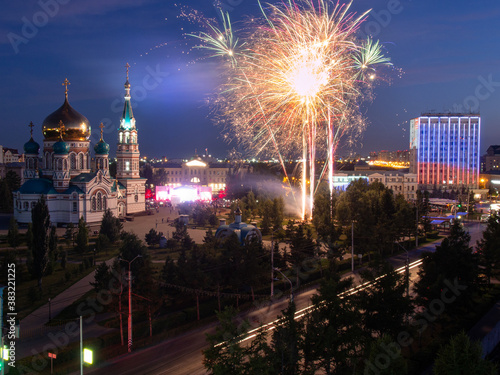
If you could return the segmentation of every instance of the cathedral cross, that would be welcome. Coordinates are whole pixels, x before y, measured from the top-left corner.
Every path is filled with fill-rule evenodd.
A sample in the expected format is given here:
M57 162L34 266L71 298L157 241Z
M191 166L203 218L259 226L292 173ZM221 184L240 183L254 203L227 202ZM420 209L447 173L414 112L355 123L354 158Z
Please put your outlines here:
M60 136L61 140L62 139L65 133L65 126L61 119L59 122Z
M62 84L64 87L65 85L65 95L67 99L68 96L68 85L70 85L70 83L66 77L65 80Z
M104 126L102 122L101 122L99 126L100 130L100 137L102 141L103 138L103 130Z
M30 131L31 139L33 134L33 129L34 125L32 121L31 121L29 125L28 126L30 127Z
M129 66L128 61L125 66L126 68L126 76L128 82L129 76L129 72L130 64Z

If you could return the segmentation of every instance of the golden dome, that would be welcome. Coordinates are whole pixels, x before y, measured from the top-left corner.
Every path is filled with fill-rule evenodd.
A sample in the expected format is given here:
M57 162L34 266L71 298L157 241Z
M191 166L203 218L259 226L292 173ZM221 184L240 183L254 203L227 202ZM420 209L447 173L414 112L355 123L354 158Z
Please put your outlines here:
M57 141L59 138L61 130L61 121L64 126L64 139L67 141L86 141L90 138L91 128L88 119L70 106L66 95L65 103L61 107L45 118L42 126L42 130L45 140L50 141L52 140Z

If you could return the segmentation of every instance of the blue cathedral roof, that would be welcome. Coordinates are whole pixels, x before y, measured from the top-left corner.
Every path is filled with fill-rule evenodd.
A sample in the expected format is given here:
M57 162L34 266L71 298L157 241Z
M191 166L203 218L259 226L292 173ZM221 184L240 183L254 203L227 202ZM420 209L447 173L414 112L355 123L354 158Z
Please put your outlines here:
M101 139L94 147L95 154L98 155L104 155L109 154L110 146L105 141Z
M70 150L69 144L65 142L62 139L55 143L54 142L53 149L55 154L60 155L64 155L69 153L69 148Z
M38 143L31 138L30 139L30 140L24 144L24 150L26 154L38 154L40 147Z
M17 191L23 194L55 194L57 193L53 186L52 181L44 178L39 178L35 179L31 179L26 181Z

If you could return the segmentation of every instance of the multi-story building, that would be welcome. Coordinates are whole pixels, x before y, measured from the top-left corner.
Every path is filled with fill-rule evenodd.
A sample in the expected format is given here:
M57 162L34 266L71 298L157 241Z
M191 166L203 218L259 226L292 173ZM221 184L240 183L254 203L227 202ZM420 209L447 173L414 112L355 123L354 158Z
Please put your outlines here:
M393 191L394 195L402 194L406 200L411 201L416 199L416 194L418 189L417 174L392 171L344 171L335 172L334 179L334 187L339 190L344 190L353 181L360 179L364 179L368 181L368 183L379 182Z
M484 167L483 172L496 171L500 171L500 145L491 145L487 150L486 156L485 154L484 157Z
M188 161L172 162L168 162L161 164L153 165L153 174L162 168L166 174L166 182L165 186L172 188L183 186L205 186L210 188L213 194L226 189L226 181L230 171L230 167L228 163L219 163L204 161L201 157L196 157Z
M445 190L463 188L477 189L479 184L480 158L479 152L480 144L480 130L481 120L479 114L438 114L428 113L411 120L410 127L410 147L412 154L410 173L416 173L420 189L431 190Z

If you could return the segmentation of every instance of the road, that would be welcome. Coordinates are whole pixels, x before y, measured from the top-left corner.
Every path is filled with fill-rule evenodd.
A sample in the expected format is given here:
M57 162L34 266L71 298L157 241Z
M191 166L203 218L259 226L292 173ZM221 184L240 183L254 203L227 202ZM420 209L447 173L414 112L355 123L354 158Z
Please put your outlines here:
M99 368L92 371L86 369L86 374L99 375L119 374L126 375L130 374L159 375L189 375L206 374L203 365L202 349L207 348L205 334L215 332L215 323L199 329L188 332L180 336L165 341L152 347L139 350L130 355L124 355L107 362ZM271 305L262 306L249 313L242 316L250 321L255 328L261 323L271 323L287 305L289 299L285 297ZM310 299L312 295L316 293L316 289L312 289L294 296L294 300L299 311L311 305ZM419 260L425 252L433 251L440 241L436 241L409 252L410 264ZM471 236L470 244L474 246L481 237L482 230L486 227L484 224L475 223L465 226ZM391 262L395 268L404 267L406 259L406 253L391 258ZM411 269L410 281L414 282L417 277L418 266ZM356 285L360 283L359 275L348 273L344 277L354 276ZM289 295L284 289L284 296Z

